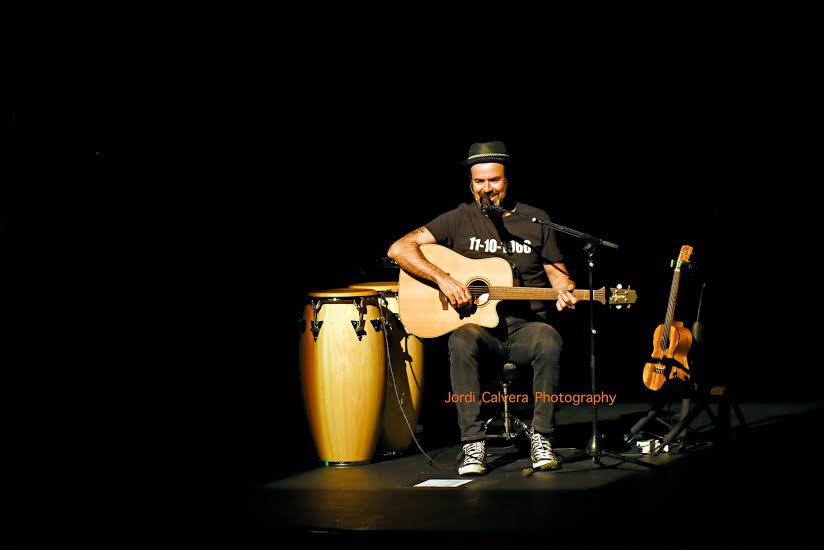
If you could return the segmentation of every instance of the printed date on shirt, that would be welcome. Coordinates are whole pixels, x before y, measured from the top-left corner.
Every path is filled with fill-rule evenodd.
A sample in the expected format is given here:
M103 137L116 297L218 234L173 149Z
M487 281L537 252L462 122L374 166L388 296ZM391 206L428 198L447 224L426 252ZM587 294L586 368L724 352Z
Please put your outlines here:
M500 247L502 253L530 253L532 250L530 240L525 240L521 243L514 240L510 240L508 250L506 243L491 238L483 240L476 237L471 237L469 249L474 251L478 251L482 250L488 253L496 253Z

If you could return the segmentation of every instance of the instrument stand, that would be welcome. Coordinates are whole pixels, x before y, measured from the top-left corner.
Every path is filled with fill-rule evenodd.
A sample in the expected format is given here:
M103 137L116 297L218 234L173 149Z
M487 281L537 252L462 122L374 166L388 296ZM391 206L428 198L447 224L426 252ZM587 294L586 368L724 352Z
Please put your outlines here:
M645 417L641 418L630 430L623 438L626 443L632 444L645 427L650 421L655 420L667 428L668 432L671 432L675 426L675 423L669 423L661 417L662 410L666 403L671 403L671 400L659 396L648 410ZM683 419L689 414L691 405L691 397L683 397L681 404L681 412L678 420ZM678 445L679 451L685 450L686 444L686 433L678 439ZM665 438L651 432L646 432L654 436L655 439L660 441ZM659 449L664 449L665 445L661 444ZM688 426L684 426L684 432ZM671 417L676 416L671 413Z
M605 468L601 458L605 456L624 462L630 462L650 468L657 468L657 465L634 458L606 451L602 448L597 426L597 406L593 399L592 408L592 433L586 448L586 454L592 458L593 463ZM590 365L591 391L592 395L596 395L596 366L595 345L594 308L593 300L589 300L590 350ZM592 296L593 288L594 255L597 244L590 241L584 248L588 254L588 279L590 294Z
M714 386L704 395L699 394L696 399L696 403L664 437L659 447L654 453L656 457L662 450L682 433L700 413L705 411L715 426L714 438L717 446L727 442L731 433L730 411L731 407L736 415L740 427L746 432L747 425L736 401L731 397L727 388L723 386ZM714 400L717 404L718 411L717 416L713 414L710 405Z
M573 236L585 240L588 244L582 249L587 252L588 280L588 288L591 299L594 293L593 278L595 252L598 246L603 245L617 250L619 245L564 226L536 218L525 216L512 210L508 210L494 205L491 210L501 212L507 212ZM657 465L634 458L606 451L602 448L601 441L597 426L597 406L593 399L592 408L592 433L583 455L590 457L594 463L602 467L607 467L600 459L605 456L624 462L630 462L653 469L658 467ZM596 364L595 345L594 308L593 300L589 299L589 306L590 367L592 396L596 394ZM564 462L569 462L579 459L577 457L564 459Z
M656 417L666 399L659 397L648 411L647 416L639 420L623 438L627 443L631 443L646 424L655 418L668 427L666 436L655 436L660 442L653 454L657 456L676 439L680 440L679 449L682 451L686 449L687 431L691 424L702 412L706 412L715 427L714 440L717 445L723 444L728 440L731 433L730 408L735 412L741 430L747 431L747 425L737 403L732 397L728 388L724 386L713 386L706 392L701 384L691 384L688 394L682 399L681 413L678 422L671 425ZM701 289L696 317L691 330L695 343L700 345L704 344L704 328L700 318L704 292L707 285L703 283ZM717 414L713 414L710 404L717 403Z

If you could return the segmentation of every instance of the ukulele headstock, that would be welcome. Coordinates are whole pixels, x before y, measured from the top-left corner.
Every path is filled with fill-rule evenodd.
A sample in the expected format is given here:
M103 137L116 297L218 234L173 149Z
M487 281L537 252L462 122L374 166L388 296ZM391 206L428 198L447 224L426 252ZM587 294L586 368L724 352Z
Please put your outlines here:
M676 263L676 269L680 270L681 264L688 263L693 251L693 247L688 245L683 245L681 248L678 259Z

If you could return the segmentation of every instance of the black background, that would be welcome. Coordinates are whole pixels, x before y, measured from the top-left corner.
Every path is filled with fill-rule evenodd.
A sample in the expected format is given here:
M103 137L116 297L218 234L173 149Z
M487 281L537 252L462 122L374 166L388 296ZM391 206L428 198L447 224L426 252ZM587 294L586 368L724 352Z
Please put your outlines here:
M595 287L632 284L640 302L629 311L597 308L599 387L625 401L651 399L640 378L655 326L663 321L672 277L671 261L684 243L694 246L697 271L683 276L675 318L693 323L700 284L707 282L702 311L707 340L701 363L711 381L725 381L750 400L818 400L822 376L812 358L818 300L812 266L817 260L814 152L820 127L820 64L811 51L817 23L801 14L696 12L540 17L527 11L447 20L432 14L251 12L195 9L159 13L76 11L37 19L11 43L3 110L7 158L2 223L7 332L12 360L3 389L15 454L32 474L16 477L43 515L138 517L147 510L194 506L194 495L219 494L315 465L299 392L296 323L308 291L394 276L378 264L392 241L469 198L466 173L457 166L471 142L504 139L516 165L509 184L525 201L548 211L555 222L616 242L621 248L596 254ZM459 439L453 413L436 402L449 388L443 339L436 339L428 351L424 430L450 444ZM558 321L566 339L563 380L566 391L589 391L587 309L579 308ZM580 241L561 235L560 241L579 286L586 285L586 264ZM566 25L582 26L588 32L572 35Z

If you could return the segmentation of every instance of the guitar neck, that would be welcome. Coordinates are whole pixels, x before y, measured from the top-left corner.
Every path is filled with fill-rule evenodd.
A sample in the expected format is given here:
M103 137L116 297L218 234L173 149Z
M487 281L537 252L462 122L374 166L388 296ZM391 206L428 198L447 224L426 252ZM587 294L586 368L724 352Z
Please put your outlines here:
M517 287L488 287L489 299L496 300L539 300L546 301L557 300L559 290L551 288ZM578 300L588 300L593 299L605 304L605 288L594 290L592 298L588 289L576 289L571 292Z

